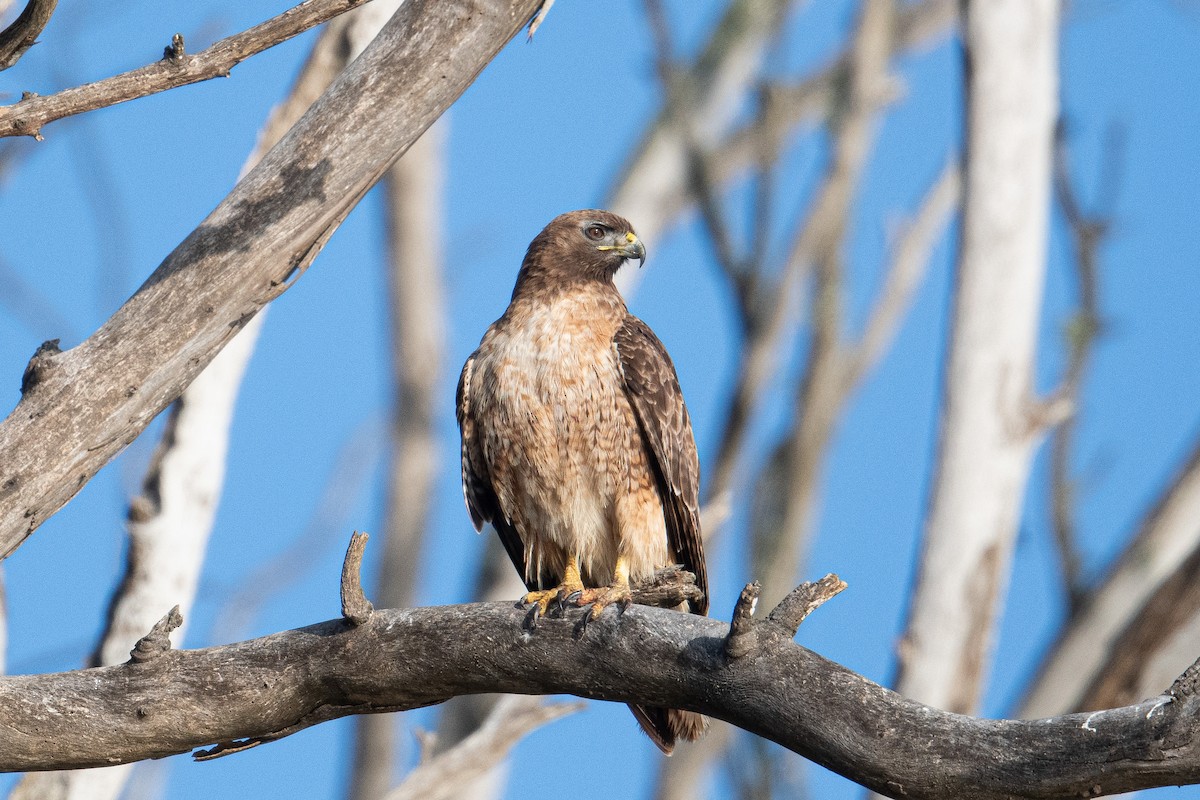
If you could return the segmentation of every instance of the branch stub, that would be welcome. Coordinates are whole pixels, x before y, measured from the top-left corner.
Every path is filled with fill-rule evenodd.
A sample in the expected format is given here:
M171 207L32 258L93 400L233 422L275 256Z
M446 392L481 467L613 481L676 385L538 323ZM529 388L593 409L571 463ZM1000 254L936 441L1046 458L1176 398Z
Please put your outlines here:
M759 583L755 581L746 585L740 595L734 610L729 633L725 640L724 651L730 659L742 658L753 650L758 640L758 631L753 619L753 615L761 588Z
M794 637L800 625L810 613L846 588L847 584L834 573L830 573L815 583L811 582L802 583L786 596L767 617L767 622L775 626L789 638Z
M130 659L127 664L141 664L151 661L172 648L169 637L170 633L182 625L183 621L179 606L176 605L162 618L154 625L149 633L138 641L130 652Z
M361 582L361 567L365 546L369 536L366 532L355 531L352 535L343 564L341 576L341 608L343 617L356 626L366 622L374 610L373 606L365 596Z
M22 377L20 392L23 397L45 380L54 367L54 358L61 353L60 340L56 338L43 342L37 349L27 365Z

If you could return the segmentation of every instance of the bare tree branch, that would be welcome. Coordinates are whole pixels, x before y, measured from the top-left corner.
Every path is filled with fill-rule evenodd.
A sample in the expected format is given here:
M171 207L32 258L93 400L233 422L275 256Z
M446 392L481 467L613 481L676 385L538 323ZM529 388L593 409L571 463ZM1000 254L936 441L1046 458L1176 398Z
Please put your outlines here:
M0 426L0 553L7 555L147 425L262 306L283 292L310 263L347 214L390 165L465 88L531 14L535 0L474 0L469 9L456 3L409 0L365 53L346 71L290 132L99 331L72 351L40 357L28 369L25 390L16 410Z
M241 637L266 597L281 590L289 580L296 580L332 529L343 527L339 519L350 487L362 485L374 462L370 443L379 440L374 422L369 421L357 429L339 453L332 474L309 524L291 546L251 573L244 586L227 599L217 630L224 635L217 638L227 640ZM253 155L244 169L244 173L291 128L305 111L317 100L349 62L352 49L347 36L348 28L377 19L381 8L388 9L390 4L378 1L335 18L320 34L285 100L272 111L271 119L261 132ZM360 54L367 41L355 52Z
M1102 704L1117 698L1129 698L1125 703L1132 702L1147 695L1139 694L1150 678L1160 673L1165 666L1179 659L1181 649L1189 646L1195 649L1200 643L1196 622L1200 616L1200 550L1195 550L1179 565L1129 621L1118 637L1113 640L1101 668L1093 674L1078 704L1081 711L1107 707ZM1183 662L1186 667L1190 659Z
M941 712L899 696L791 642L791 626L766 619L756 623L755 646L734 655L725 650L730 628L718 620L639 606L602 615L581 631L582 611L541 621L534 632L525 627L525 612L507 603L375 611L363 625L336 620L241 643L195 651L165 651L150 661L76 672L0 678L0 770L88 766L170 755L216 740L229 753L341 716L421 707L457 694L496 690L530 694L556 693L690 709L730 721L891 797L999 799L1093 796L1148 787L1200 781L1198 667L1190 668L1164 695L1126 708L1033 721L981 720Z
M0 72L15 65L25 52L35 44L38 36L50 21L58 0L29 0L25 8L13 23L0 32Z
M1076 615L1070 619L1041 665L1020 709L1021 716L1042 716L1081 708L1089 691L1114 659L1122 657L1118 650L1122 636L1131 629L1144 608L1151 606L1154 595L1177 575L1189 574L1200 546L1200 450L1199 440L1171 483L1141 523L1140 529L1099 586L1091 592ZM1179 628L1177 622L1162 631L1163 640Z
M918 575L900 654L898 688L902 693L949 710L968 713L975 708L987 673L996 615L1007 578L1032 455L1052 414L1033 395L1033 371L1045 268L1053 133L1057 118L1058 1L968 2L965 7L967 137L964 173L964 207L951 334L944 384L941 435Z
M129 542L124 574L111 602L105 632L91 661L93 665L117 665L129 657L129 644L154 623L169 603L191 609L224 478L228 434L241 377L255 344L259 326L256 318L214 359L173 406L165 430L145 477L141 495L130 503L128 525ZM82 770L60 775L31 774L22 781L20 790L37 799L84 797L94 800L117 797L130 776L128 768Z
M417 577L438 464L436 422L442 402L441 385L446 324L442 280L442 166L445 132L441 124L433 126L394 167L387 178L388 201L393 371L396 393L391 414L392 449L386 517L387 539L378 593L382 604L391 608L415 603Z
M396 383L390 423L391 455L387 471L388 492L385 511L384 555L375 591L381 606L402 607L415 603L423 548L438 463L435 419L440 397L444 322L439 208L443 130L436 124L393 166L385 181L389 230L393 373ZM350 795L351 800L376 800L391 788L395 766L395 717L365 716L356 719L354 762Z
M751 523L752 561L755 573L764 575L764 596L771 604L786 594L801 563L804 546L808 540L820 481L820 468L843 405L868 365L843 341L841 248L855 193L872 146L877 115L894 94L888 72L896 10L890 0L871 0L863 5L844 66L843 88L831 120L832 153L826 173L811 202L809 212L797 229L783 274L765 291L759 265L741 265L726 256L720 260L736 290L744 316L745 337L734 393L726 413L717 454L709 470L708 498L720 498L731 492L755 408L785 355L785 345L795 329L804 278L815 271L815 295L811 309L812 344L806 369L800 384L793 423L760 473ZM712 760L729 745L730 728L715 725L706 739L663 766L656 795L662 800L696 796L703 763ZM927 262L928 244L914 237L905 258L894 261L886 291L899 296L882 298L869 346L883 346L907 304L907 297ZM712 171L703 171L692 187L709 229L719 243L719 213L715 208ZM917 228L917 233L932 237L930 222ZM945 205L945 188L938 196L938 208Z
M948 163L928 191L917 212L897 243L876 301L869 314L865 328L858 342L850 348L849 361L846 371L846 381L854 388L887 351L912 302L912 298L928 270L931 252L944 233L948 222L959 204L961 193L961 171L958 163Z
M791 133L804 122L821 117L831 104L830 99L844 73L849 54L845 52L816 73L791 86L768 89L765 99L767 113L731 131L723 132L708 148L714 171L712 180L723 187L761 162L764 157L773 158L779 154ZM686 153L670 147L673 132L658 131L670 122L664 114L651 124L634 158L620 171L607 204L639 222L639 231L646 240L658 235L695 201L688 188ZM895 53L920 47L946 35L957 18L958 0L921 0L904 5L897 13L893 40ZM755 35L758 47L764 47L768 39L755 28L741 29L718 26L708 47L717 48L717 38L735 39L743 33ZM699 104L694 108L698 118L716 122ZM636 206L627 206L627 198L636 198ZM743 91L749 84L748 80L741 84Z
M3 567L0 565L0 674L4 674L8 667L8 592Z
M582 709L582 703L544 703L540 698L524 696L505 696L497 702L481 726L455 746L436 755L410 772L399 787L386 794L386 800L461 800L460 789L486 774L504 762L513 747L532 731L550 722Z
M673 70L679 84L646 134L608 194L607 206L638 223L639 236L652 244L677 210L665 217L661 199L662 192L686 187L692 136L706 151L729 125L738 111L738 99L753 83L768 42L792 5L794 0L732 0L696 60L685 70ZM633 281L633 271L625 271L622 277Z
M845 395L835 405L839 409L862 376L858 369L869 369L875 358L869 354L876 348L887 348L884 332L898 321L899 317L885 325L879 318L902 313L908 298L928 263L929 251L937 239L957 198L957 169L948 167L930 189L913 223L897 247L880 297L867 328L877 330L875 334L866 334L856 347L845 346L843 369L828 375L830 391L836 388ZM808 528L815 487L811 484L822 456L809 431L805 440L816 450L808 469L796 469L796 464L783 463L783 454L790 449L787 439L764 469L759 480L760 499L753 525L757 529L770 525L783 525L786 505ZM698 791L699 762L712 759L714 754L729 745L730 728L715 725L707 738L696 746L683 750L665 766L660 778L656 796L663 798L685 798ZM784 533L771 537L777 550L756 556L757 570L771 575L770 580L781 580L795 572L796 566L771 568L790 557L779 547L781 542L789 545ZM806 414L798 412L793 435L797 452L803 456L806 447L798 445L800 438L795 432L803 428ZM836 379L843 370L847 374L839 389ZM764 774L763 769L777 770L772 765L761 765L757 773ZM764 515L763 505L775 505L774 510ZM756 754L767 756L768 751L754 750ZM833 421L826 419L819 424L831 425Z
M816 331L825 331L830 346L840 343L840 289L835 275L846 217L874 138L875 116L891 96L886 67L891 54L892 4L867 3L850 50L846 93L836 105L839 109L833 132L834 150L828 169L804 219L798 224L781 276L769 292L762 292L748 326L748 340L743 349L733 395L727 411L716 456L709 472L708 496L715 497L731 489L755 407L780 360L780 351L796 327L801 288L815 265L820 273L814 323ZM809 371L833 366L840 358L832 351L815 347ZM812 390L825 385L822 381L805 381ZM784 591L773 581L768 581L771 592ZM833 360L821 361L822 354Z
M110 106L177 87L229 75L232 68L242 61L362 4L368 0L305 0L299 5L259 25L219 41L197 54L186 55L182 35L175 35L162 60L116 76L44 96L28 93L18 104L0 107L0 136L31 136L40 140L42 128L47 124L62 118Z

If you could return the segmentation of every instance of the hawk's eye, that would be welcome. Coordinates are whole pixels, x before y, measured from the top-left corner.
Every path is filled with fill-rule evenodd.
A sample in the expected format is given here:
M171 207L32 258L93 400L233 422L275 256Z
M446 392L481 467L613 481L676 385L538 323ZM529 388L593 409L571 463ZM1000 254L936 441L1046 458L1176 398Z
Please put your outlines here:
M598 241L604 238L605 232L605 228L598 224L592 224L585 229L585 233L591 240Z

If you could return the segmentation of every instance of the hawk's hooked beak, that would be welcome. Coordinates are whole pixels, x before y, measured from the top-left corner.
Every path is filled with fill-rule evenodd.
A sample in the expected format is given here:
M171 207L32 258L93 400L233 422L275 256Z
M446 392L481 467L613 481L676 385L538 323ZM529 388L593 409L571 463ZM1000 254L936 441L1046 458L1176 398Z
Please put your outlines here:
M643 265L646 258L646 250L642 242L632 232L626 232L626 243L616 248L617 252L625 259L631 259L636 258L639 262L639 268Z

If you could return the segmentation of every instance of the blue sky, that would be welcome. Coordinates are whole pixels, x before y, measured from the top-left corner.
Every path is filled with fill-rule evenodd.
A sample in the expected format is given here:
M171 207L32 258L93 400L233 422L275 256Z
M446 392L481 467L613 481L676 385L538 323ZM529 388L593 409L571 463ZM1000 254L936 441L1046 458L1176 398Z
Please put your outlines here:
M1086 477L1079 511L1087 569L1097 573L1117 550L1200 431L1200 328L1195 311L1200 292L1200 149L1195 144L1200 125L1200 6L1163 0L1124 4L1087 0L1072 4L1062 35L1062 93L1085 202L1093 198L1104 132L1114 122L1125 130L1124 168L1112 235L1102 259L1102 305L1110 329L1098 348L1080 420L1078 464ZM439 434L442 463L420 597L426 604L464 602L483 541L471 531L459 493L452 393L459 366L506 303L525 244L556 213L599 204L660 101L640 2L560 1L532 44L511 43L449 113L445 236L450 333ZM339 458L357 466L364 480L319 526L309 561L264 603L245 635L256 635L336 616L339 560L351 529L378 530L382 509L375 427L387 409L384 297L376 197L368 196L297 285L274 304L238 406L228 481L185 645L209 646L226 604L258 567L308 529ZM21 156L0 179L0 264L50 299L50 309L17 308L0 297L0 373L10 376L4 411L15 404L24 363L44 338L76 344L104 320L230 189L269 109L285 92L310 43L311 34L240 64L231 76L51 125L43 143L21 142ZM952 230L935 250L931 270L891 352L853 399L829 455L816 539L802 576L838 572L851 588L804 624L801 643L876 680L887 681L905 606L935 442L940 373L954 247ZM101 474L8 560L11 672L74 669L94 643L122 556L124 507L153 445L147 434ZM884 121L846 246L851 326L859 325L879 280L888 234L959 145L961 107L958 45L949 42L897 62L907 92ZM282 2L93 4L63 0L40 45L0 78L0 103L95 79L157 59L173 32L184 31L190 51L284 10ZM695 221L689 219L652 245L643 280L631 306L656 329L674 357L693 414L702 460L714 452L737 344L726 292ZM517 748L510 798L560 790L580 799L647 796L657 757L622 707L592 703L585 712L540 731ZM196 766L183 757L156 764L172 798L236 795L338 797L344 785L349 724L342 720L234 757ZM1046 519L1044 458L1032 478L986 714L1003 715L1062 617ZM785 66L793 70L822 63L853 21L854 3L826 0L806 5L788 30ZM1056 216L1042 333L1040 385L1052 386L1062 365L1061 332L1073 302L1069 243ZM781 230L801 209L824 152L820 136L797 139L781 175ZM740 554L739 519L712 557L713 614L726 615L748 574ZM667 2L682 49L697 47L714 19L716 3ZM855 787L812 766L814 797L858 797ZM786 392L765 408L758 453L787 411ZM408 724L431 726L433 712L408 714ZM1200 796L1196 790L1161 790L1156 797Z

